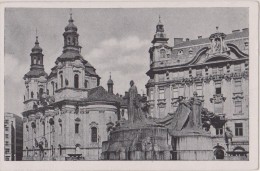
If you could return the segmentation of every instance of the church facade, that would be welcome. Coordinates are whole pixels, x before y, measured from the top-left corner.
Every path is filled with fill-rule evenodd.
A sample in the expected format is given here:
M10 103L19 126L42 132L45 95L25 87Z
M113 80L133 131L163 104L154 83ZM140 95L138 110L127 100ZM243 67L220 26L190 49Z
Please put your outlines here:
M121 118L121 113L126 113L126 106L122 98L113 94L113 82L110 75L108 82L108 91L99 85L101 77L96 73L96 69L81 55L81 47L79 44L79 35L71 15L69 20L69 24L65 27L64 38L64 44L62 54L55 60L55 66L51 69L51 73L47 74L44 70L44 56L37 37L36 41L31 53L31 70L24 75L25 84L23 121L23 160L99 160L101 155L102 141L107 140L108 134L107 127L112 126Z
M214 144L214 151L219 150L224 156L244 156L248 153L249 141L248 125L249 111L249 82L248 77L249 71L249 32L247 28L241 30L235 30L230 34L226 34L219 31L217 26L216 32L211 34L207 39L200 36L196 40L192 40L180 38L174 38L174 46L169 46L168 41L169 39L166 34L162 23L160 20L156 27L156 32L152 41L153 46L149 49L150 59L150 68L147 74L150 78L146 86L150 108L149 113L151 117L159 118L163 118L169 113L174 113L178 105L178 98L181 96L188 100L196 90L199 98L203 101L203 106L218 115L222 118L219 124L215 124L215 127L211 126L210 129ZM233 135L231 143L227 146L224 140L225 132L227 127L232 131Z

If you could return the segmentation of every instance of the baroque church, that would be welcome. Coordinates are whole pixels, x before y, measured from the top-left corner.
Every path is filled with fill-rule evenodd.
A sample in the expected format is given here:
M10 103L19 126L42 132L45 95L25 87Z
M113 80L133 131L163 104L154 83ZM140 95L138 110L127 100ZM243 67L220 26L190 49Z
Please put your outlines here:
M163 118L169 113L174 113L178 105L179 96L185 99L191 98L196 90L199 98L203 101L203 106L209 110L220 116L221 119L214 124L204 125L205 129L209 129L213 139L214 153L219 155L217 159L222 159L226 156L242 156L246 157L249 149L249 133L248 129L249 115L249 82L248 78L249 70L249 31L247 27L241 30L235 30L230 34L226 34L219 31L218 27L216 27L216 32L205 38L201 36L194 40L179 38L174 38L174 45L170 46L168 43L169 38L167 36L163 25L160 19L156 27L156 32L152 41L153 46L149 49L150 57L150 68L147 74L150 78L146 85L149 103L150 107L149 112L150 116L156 118ZM230 143L225 141L225 130L232 131L233 137Z
M108 139L108 127L113 126L118 120L125 119L127 114L126 104L123 98L113 93L113 83L111 76L107 83L108 91L105 90L100 84L101 77L96 73L96 69L81 55L81 47L79 44L79 35L77 32L78 28L74 25L71 13L68 25L65 28L65 32L63 33L64 43L62 54L55 60L55 66L51 69L51 73L47 74L44 70L44 59L43 50L39 45L38 37L36 35L36 41L31 53L31 64L30 71L24 75L25 84L23 121L23 160L96 160L100 159L102 142Z

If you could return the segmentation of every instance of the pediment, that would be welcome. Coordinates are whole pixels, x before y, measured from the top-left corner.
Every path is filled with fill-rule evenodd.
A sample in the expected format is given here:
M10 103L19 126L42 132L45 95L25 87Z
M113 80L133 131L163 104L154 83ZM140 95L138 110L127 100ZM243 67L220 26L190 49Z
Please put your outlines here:
M194 57L189 63L190 64L200 64L210 62L218 61L233 60L244 58L248 58L248 55L243 52L236 46L232 44L227 44L227 50L225 51L224 52L211 54L210 52L210 48L209 47L205 47L199 50Z

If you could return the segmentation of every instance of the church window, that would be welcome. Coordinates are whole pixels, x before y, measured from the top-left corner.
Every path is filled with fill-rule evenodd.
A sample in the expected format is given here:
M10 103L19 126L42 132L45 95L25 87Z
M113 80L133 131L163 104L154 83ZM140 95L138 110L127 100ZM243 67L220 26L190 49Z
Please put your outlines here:
M216 82L215 85L215 93L217 94L221 94L221 83L220 82Z
M75 74L74 77L74 88L79 88L79 78L78 74Z
M43 94L43 88L40 88L39 91L39 98L41 98Z
M165 99L165 91L163 87L160 87L159 90L159 99Z
M63 76L61 74L60 77L61 88L63 88Z
M91 130L91 142L97 142L97 128L96 127L92 127Z
M88 88L88 80L85 80L84 84L85 88Z
M45 122L42 122L43 128L43 135L45 135Z
M165 58L166 57L166 53L165 49L161 49L160 52L160 56L161 58Z
M75 133L78 134L79 132L79 123L75 123Z
M65 84L67 87L69 83L67 79L65 79Z
M41 61L39 56L37 62L39 64L41 64Z
M53 81L51 82L52 88L52 93L54 96L54 90L55 92L54 86L54 82Z
M60 135L62 135L62 124L60 122L59 126L60 124Z
M33 62L33 64L37 64L36 61L37 63L36 58L37 57L34 57Z
M235 123L235 136L243 136L243 124L241 123Z
M242 88L241 79L236 79L235 81L234 79L235 93L237 93L242 91Z
M35 93L31 92L31 98L34 98L34 94Z
M239 114L242 113L242 101L235 101L235 114Z

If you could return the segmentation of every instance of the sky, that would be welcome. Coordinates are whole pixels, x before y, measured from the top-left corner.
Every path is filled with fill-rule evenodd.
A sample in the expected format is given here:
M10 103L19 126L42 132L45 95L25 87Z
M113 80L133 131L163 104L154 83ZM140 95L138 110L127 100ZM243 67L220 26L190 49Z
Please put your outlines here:
M43 49L45 70L48 74L54 65L55 59L62 54L64 29L68 23L69 15L72 10L74 24L78 27L79 39L79 43L82 47L81 55L96 68L96 71L101 78L101 86L107 89L107 83L110 71L114 82L114 93L124 94L129 88L129 84L130 80L134 80L138 88L139 93L146 92L145 85L149 78L146 73L149 69L149 55L148 50L152 46L151 42L155 33L155 28L158 21L159 14L169 40L169 45L173 46L173 38L182 38L197 39L198 36L207 37L216 31L216 26L218 26L220 31L229 34L232 30L249 28L248 13L248 8L146 8L135 8L129 9L125 8L93 9L65 9L7 8L5 12L4 48L5 52L4 62L4 111L14 113L20 115L23 110L23 96L25 87L23 77L30 69L30 52L35 43L36 27L39 38L40 45Z

